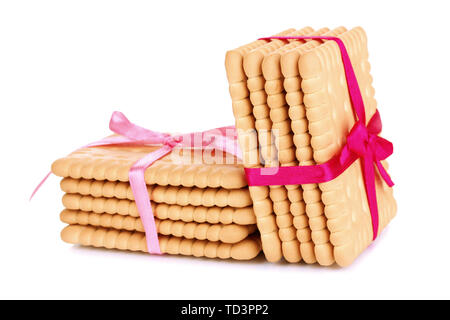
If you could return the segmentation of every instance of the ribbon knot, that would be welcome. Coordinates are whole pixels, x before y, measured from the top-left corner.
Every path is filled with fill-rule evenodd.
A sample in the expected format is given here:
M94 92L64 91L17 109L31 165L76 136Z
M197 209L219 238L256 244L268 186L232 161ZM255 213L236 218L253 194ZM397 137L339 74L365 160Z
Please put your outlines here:
M167 145L172 148L173 148L183 140L182 136L172 136L168 135L163 141L164 146L165 145Z
M393 153L393 147L392 143L378 135L382 129L381 119L378 110L374 115L366 127L360 120L355 124L347 137L347 145L350 151L356 154L360 158L369 160L375 163L381 176L390 187L394 185L389 175L381 163L382 159L383 161Z
M347 137L347 144L350 150L355 153L359 156L362 157L366 155L368 150L370 147L371 141L373 141L372 137L369 138L369 133L367 127L359 121L353 126L353 127Z
M382 178L391 188L394 184L381 162L393 153L393 147L392 143L385 139L378 136L382 129L381 119L378 111L377 111L370 120L367 127L361 120L357 121L347 136L347 143L344 149L344 155L346 147L352 153L356 155L356 158L360 158L362 162L362 167L366 188L367 196L372 218L373 230L373 237L376 238L378 231L378 227L379 221L377 204L375 180L375 175L374 162Z

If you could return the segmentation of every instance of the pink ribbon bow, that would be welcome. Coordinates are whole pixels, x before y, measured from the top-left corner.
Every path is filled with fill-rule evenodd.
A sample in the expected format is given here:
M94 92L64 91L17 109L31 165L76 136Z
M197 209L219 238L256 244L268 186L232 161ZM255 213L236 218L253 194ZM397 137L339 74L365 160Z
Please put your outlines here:
M347 145L343 148L348 148L350 152L357 154L361 158L367 159L370 163L374 161L380 174L387 184L391 187L394 185L389 175L381 163L381 161L389 157L393 152L393 144L389 141L377 135L383 130L381 120L378 110L376 112L369 122L366 128L360 121L356 123L350 132L347 137ZM373 168L372 164L370 167Z
M393 146L391 142L378 136L382 129L381 119L377 111L366 126L366 117L364 105L359 86L348 53L342 40L336 37L316 36L305 36L303 37L271 37L259 39L269 41L273 39L284 40L302 40L311 39L335 41L339 47L344 67L350 99L358 120L347 136L347 143L338 154L328 161L320 165L285 167L276 168L276 174L273 173L273 168L245 168L248 185L286 185L320 183L333 180L341 174L353 163L360 158L363 163L362 168L368 202L372 220L373 236L374 241L378 235L379 218L376 194L374 162L383 180L391 187L395 185L380 162L393 154Z
M240 150L237 145L237 136L234 126L223 127L201 132L197 132L174 136L164 133L157 132L146 129L132 123L120 112L115 111L112 115L109 126L111 131L119 135L105 138L82 147L94 147L118 145L140 146L151 145L162 145L162 147L155 151L148 154L134 163L129 172L129 181L136 204L145 232L148 252L152 254L161 254L155 221L144 176L145 170L155 162L169 153L176 147L193 149L197 148L214 150L224 152L233 155L240 159L241 155ZM39 184L31 195L31 199L48 177L50 172Z
M358 121L347 136L347 143L342 152L344 153L348 151L357 155L357 157L362 159L363 172L369 207L371 214L374 236L374 240L377 235L379 223L379 219L376 195L374 162L381 176L388 186L392 187L394 184L389 175L380 162L390 156L393 152L393 147L392 143L385 139L378 136L381 131L381 119L377 111L371 119L367 127Z

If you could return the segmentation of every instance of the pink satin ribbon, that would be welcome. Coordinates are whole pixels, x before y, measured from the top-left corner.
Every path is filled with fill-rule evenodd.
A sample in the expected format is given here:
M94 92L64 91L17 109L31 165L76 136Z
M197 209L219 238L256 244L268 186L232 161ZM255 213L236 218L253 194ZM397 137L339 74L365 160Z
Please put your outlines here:
M237 145L237 136L234 126L218 128L201 132L190 133L181 135L172 136L168 134L152 131L141 127L132 123L120 112L113 112L109 126L111 131L119 135L105 138L87 145L81 148L120 145L136 146L155 145L162 145L162 147L155 151L148 154L134 163L129 172L129 181L136 204L145 232L148 252L152 254L161 254L155 221L144 176L145 170L155 162L168 154L176 147L187 148L191 149L198 148L214 150L224 152L233 155L240 159L241 155L240 150ZM39 184L31 195L31 199L49 176L50 172Z
M366 126L366 117L364 105L359 86L348 53L342 40L336 37L315 36L305 37L270 37L258 39L269 41L273 39L284 40L304 40L311 39L335 41L339 46L346 76L348 90L353 108L357 117L357 121L347 136L346 143L340 152L328 161L320 165L268 168L245 168L247 178L249 186L276 185L287 185L320 183L333 180L341 174L353 163L358 159L362 159L362 168L368 202L372 220L373 240L378 236L379 218L376 194L374 162L381 177L391 188L394 184L381 162L393 153L393 146L391 142L378 136L382 128L381 118L377 110Z

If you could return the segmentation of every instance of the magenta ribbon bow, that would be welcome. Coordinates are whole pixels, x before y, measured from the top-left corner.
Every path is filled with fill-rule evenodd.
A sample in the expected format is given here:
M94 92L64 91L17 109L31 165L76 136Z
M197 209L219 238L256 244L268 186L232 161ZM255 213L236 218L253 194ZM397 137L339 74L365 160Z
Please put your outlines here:
M389 175L381 163L381 160L384 160L393 153L393 147L392 143L385 139L378 136L382 128L380 115L377 111L366 126L358 121L347 136L347 142L342 152L344 157L351 157L351 155L346 155L347 152L352 153L358 158L362 158L362 163L365 185L369 207L371 213L374 236L373 240L377 237L379 222L378 208L376 194L374 162L381 176L388 186L392 187L394 184Z
M175 147L188 148L193 149L199 147L203 149L208 148L212 150L221 151L232 155L241 158L241 154L240 150L237 146L237 138L235 128L231 126L218 128L201 132L197 132L180 135L172 136L168 134L157 132L146 129L132 123L120 112L113 112L109 125L110 129L119 136L111 136L87 145L81 148L120 145L136 146L157 145L163 145L159 149L148 154L134 163L129 172L129 181L136 204L145 232L148 252L152 254L161 254L155 221L144 176L145 170L155 162L171 152ZM48 177L50 172L39 184L31 195L31 199Z
M320 183L333 180L341 174L353 163L358 159L362 159L362 168L368 202L372 220L373 237L374 241L378 235L379 218L376 194L374 162L383 180L391 187L394 185L390 177L380 162L393 154L393 146L391 142L378 136L382 127L378 110L366 126L366 118L365 109L359 86L348 53L342 40L336 37L315 36L291 37L270 37L258 39L269 41L273 39L284 40L302 40L311 39L335 41L339 47L344 67L350 99L357 118L357 121L347 136L346 144L338 154L328 161L320 165L285 167L276 168L276 175L273 168L245 168L248 185L260 186L265 185L286 185Z

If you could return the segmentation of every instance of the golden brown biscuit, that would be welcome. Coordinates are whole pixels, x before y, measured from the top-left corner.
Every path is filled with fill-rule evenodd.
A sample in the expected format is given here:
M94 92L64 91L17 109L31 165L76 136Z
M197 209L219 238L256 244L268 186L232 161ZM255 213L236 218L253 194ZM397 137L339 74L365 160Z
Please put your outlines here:
M256 225L216 224L177 221L155 219L156 228L158 233L164 235L171 235L191 239L214 241L220 241L226 243L236 243L243 240L256 231ZM140 218L129 216L124 216L117 214L100 214L92 212L88 212L77 210L70 210L66 209L61 212L60 217L61 221L68 224L88 225L96 227L112 228L120 230L145 232Z
M227 207L220 208L220 207L189 206L184 206L165 204L159 204L151 202L152 208L156 217L162 219L181 220L187 222L193 221L198 222L220 223L227 224L234 223L244 225L254 224L256 221L252 207L237 208ZM62 201L64 206L68 209L99 213L117 214L126 216L139 217L139 213L136 206L135 202L127 199L105 198L101 197L97 198L90 196L84 196L77 194L64 194Z
M265 57L274 51L286 45L286 42L281 40L275 40L265 44L265 45L252 50L244 57L243 65L247 79L247 84L250 100L253 107L252 111L255 119L254 127L257 132L261 157L265 167L278 167L278 157L283 157L284 155L278 154L272 141L272 131L282 134L290 130L290 125L281 123L273 127L270 118L270 110L267 104L267 96L264 89L265 83L262 71L262 65ZM289 217L289 204L287 200L287 193L285 187L275 186L270 186L269 196L273 203L273 211L277 215L276 222L276 229L280 225L286 226L291 224ZM295 236L295 231L291 228L284 228L277 232L282 244L282 253L286 260L290 262L297 262L301 260L301 255L298 242ZM287 36L303 36L314 31L310 26L290 33Z
M227 76L229 84L229 90L232 101L233 111L235 118L235 125L238 132L238 137L243 156L243 163L245 167L251 168L260 166L257 138L254 123L255 121L247 87L247 79L243 67L243 60L245 55L250 51L255 48L265 45L267 41L259 40L230 51L226 53L225 63ZM267 260L272 262L277 261L282 257L281 244L278 234L271 201L268 199L269 193L269 188L264 186L260 187L249 187L250 194L252 199L258 227L260 232L263 251ZM289 29L276 35L283 36L295 30Z
M152 164L145 172L145 182L150 185L196 187L201 188L214 188L237 189L247 186L244 171L241 164L215 164L215 158L208 158L208 163L200 163L196 160L195 151L177 149L176 157L172 158L170 154ZM138 160L160 147L122 147L100 147L79 149L66 157L55 161L52 165L52 172L56 175L62 177L115 181L128 182L128 176L131 166Z
M151 200L158 203L177 204L183 206L189 205L210 207L213 206L224 207L229 206L239 208L247 207L253 205L247 188L235 189L213 188L205 188L203 189L194 187L166 186L148 185L147 189ZM89 195L96 197L100 197L135 200L129 183L116 181L106 181L64 178L61 182L61 188L64 192L72 194Z
M327 161L341 149L345 141L347 134L355 122L353 110L349 99L347 85L339 48L334 41L328 41L302 55L299 60L299 69L302 80L302 87L304 94L304 101L314 160L319 164ZM327 241L329 231L329 241L334 247L333 253L337 264L341 266L348 266L372 241L373 235L371 217L367 201L360 161L358 160L340 176L332 181L319 184L321 190L325 216L319 219L321 225L326 222L328 231L318 235L316 241ZM376 111L376 104L368 60L367 41L365 33L362 28L356 28L339 36L345 44L354 68L366 109L366 114L368 121ZM383 229L395 215L396 205L391 189L378 177L376 181L376 188L380 220L379 231Z
M291 120L291 130L288 135L283 136L284 140L279 144L282 146L289 146L290 154L296 158L296 163L303 165L311 165L315 163L312 160L312 150L309 144L310 140L303 102L303 93L300 86L301 82L298 69L298 62L300 55L320 45L321 41L311 40L290 50L285 51L279 59L281 70L284 80L283 85L285 92L285 100L278 99L274 98L274 100L279 101L278 105L284 110L283 115ZM301 251L305 262L312 263L318 260L319 264L326 265L334 262L332 246L321 237L317 237L318 233L322 235L327 232L326 223L319 217L323 216L323 205L320 198L321 194L316 184L302 185L303 195L303 203L296 203L291 201L291 211L294 216L293 223L297 230L297 237L301 244ZM331 31L323 33L327 36L335 36L346 31L342 26ZM312 242L312 237L316 242Z
M200 257L217 258L224 259L249 260L255 258L261 250L260 240L257 236L250 237L236 244L230 244L219 242L212 242L205 240L184 239L179 237L163 235L159 237L161 252L169 254L176 254ZM74 225L69 225L62 230L61 235L62 240L68 243L86 246L103 247L113 249L148 252L144 233L140 232L121 231L114 229L110 229L98 227Z
M273 200L274 210L277 214L277 223L279 230L279 235L283 245L283 254L287 261L292 262L298 262L302 256L304 262L311 263L316 262L313 243L311 243L310 239L298 238L296 233L309 234L308 224L301 225L304 227L297 232L293 224L294 216L297 217L305 214L303 196L301 187L296 185L281 187L271 186L271 199ZM270 109L269 115L272 123L272 128L289 127L290 123L285 98L285 94L283 86L283 77L280 64L281 57L288 52L304 45L306 40L302 41L294 41L281 47L265 56L262 65L262 71L265 82L265 90L267 97L267 105L262 106L266 109ZM270 141L271 145L268 149L274 150L277 154L281 166L293 166L299 164L295 160L295 149L293 146L292 135L291 131L287 131L280 135L272 129L274 141ZM314 36L322 34L329 31L328 27L306 34L309 36Z

